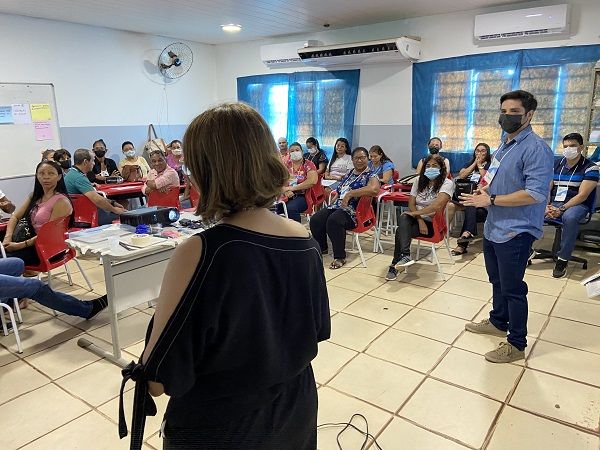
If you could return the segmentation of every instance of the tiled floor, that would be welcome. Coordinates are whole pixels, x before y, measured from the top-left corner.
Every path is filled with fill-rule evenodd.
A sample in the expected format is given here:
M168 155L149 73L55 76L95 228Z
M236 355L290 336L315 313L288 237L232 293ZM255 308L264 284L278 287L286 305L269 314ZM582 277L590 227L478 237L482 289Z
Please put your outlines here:
M589 299L579 281L599 269L600 254L577 251L590 259L588 271L570 265L567 278L556 280L551 277L552 263L536 261L527 271L530 310L529 325L530 336L526 362L504 365L487 364L482 355L497 345L501 338L465 333L464 321L486 317L491 307L491 290L487 281L480 243L474 243L466 256L451 264L446 252L439 251L447 281L440 279L435 267L423 260L391 283L384 279L390 259L389 245L384 256L365 252L368 268L362 268L356 254L351 255L347 266L337 271L328 270L329 256L325 259L332 318L332 339L320 344L320 352L313 364L319 393L319 424L346 422L357 412L368 420L368 429L383 449L490 449L599 450L600 441L600 300ZM0 449L128 449L128 441L117 439L118 394L121 378L119 368L76 346L77 339L84 337L103 347L110 348L110 334L106 313L89 322L62 314L55 318L48 310L33 303L23 312L25 321L21 332L25 353L17 355L13 336L0 337ZM120 318L120 329L127 356L134 360L143 350L142 338L153 310L142 307L126 311ZM88 299L104 293L103 272L94 259L81 261L94 283L94 292L62 282L57 284L60 289ZM144 449L162 448L158 430L167 399L158 399L159 415L148 420ZM318 432L319 450L337 449L336 437L341 427L323 426ZM344 450L360 449L365 437L350 428L339 438ZM128 419L133 393L131 383L125 396ZM366 430L364 421L357 416L352 423ZM362 248L372 248L372 241L365 235ZM83 278L77 273L73 280L82 286ZM550 247L547 237L537 246Z

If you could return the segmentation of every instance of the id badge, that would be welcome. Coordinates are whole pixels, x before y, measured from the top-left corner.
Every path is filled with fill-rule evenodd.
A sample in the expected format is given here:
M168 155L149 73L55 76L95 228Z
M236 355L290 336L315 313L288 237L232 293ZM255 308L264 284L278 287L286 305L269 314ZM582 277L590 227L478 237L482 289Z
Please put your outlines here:
M470 177L470 181L471 181L475 183L479 183L481 177L479 173L472 173Z
M346 195L350 189L350 186L344 186L340 191L340 195L339 197L341 201Z
M101 171L100 175L104 177L108 177L109 175L108 171Z
M567 193L568 191L568 187L566 186L557 186L557 189L554 201L563 202L566 200Z
M484 179L488 185L491 184L491 183L497 172L500 165L500 164L497 159L494 158L487 171L484 177Z

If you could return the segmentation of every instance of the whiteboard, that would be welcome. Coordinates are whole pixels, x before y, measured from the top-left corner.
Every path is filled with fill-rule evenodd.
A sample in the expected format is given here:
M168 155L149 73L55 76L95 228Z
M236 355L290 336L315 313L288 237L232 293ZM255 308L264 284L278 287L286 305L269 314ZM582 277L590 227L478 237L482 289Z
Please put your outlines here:
M41 159L41 152L46 149L61 149L60 141L59 124L53 84L23 83L0 83L0 153L2 157L0 165L0 179L34 175L35 168ZM30 105L38 105L33 107L33 112Z

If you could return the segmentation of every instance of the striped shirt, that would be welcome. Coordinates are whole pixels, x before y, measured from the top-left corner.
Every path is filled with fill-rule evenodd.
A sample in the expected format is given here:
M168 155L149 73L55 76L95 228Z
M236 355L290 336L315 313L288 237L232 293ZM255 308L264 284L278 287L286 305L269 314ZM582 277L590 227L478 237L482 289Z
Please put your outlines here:
M586 180L593 181L597 183L600 179L599 167L593 162L582 156L576 164L569 169L566 158L562 157L555 158L553 181L553 187L551 192L550 201L554 201L558 187L565 186L568 188L565 203L578 194L581 183ZM591 209L593 207L595 199L595 189L582 204Z

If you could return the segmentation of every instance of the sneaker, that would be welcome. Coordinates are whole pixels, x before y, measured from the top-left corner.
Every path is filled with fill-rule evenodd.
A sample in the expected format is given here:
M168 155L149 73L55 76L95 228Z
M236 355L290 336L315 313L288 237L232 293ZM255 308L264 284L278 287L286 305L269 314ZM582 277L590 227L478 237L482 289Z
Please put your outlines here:
M506 337L507 333L499 329L492 324L489 319L485 319L478 323L473 323L473 322L465 324L465 328L467 331L479 334L487 334L497 336Z
M385 278L385 279L389 281L393 281L397 279L398 274L398 270L393 266L390 266L387 274Z
M394 265L395 268L402 267L407 267L412 265L416 263L415 262L409 255L404 255L406 256L402 256L400 260Z
M561 278L565 276L568 262L569 261L558 258L557 260L552 274L554 278Z
M508 363L523 359L525 359L525 352L518 349L511 344L507 342L501 342L496 349L485 354L485 359L490 362L497 363Z
M533 248L530 248L530 250L528 258L528 262L531 262L537 254Z

